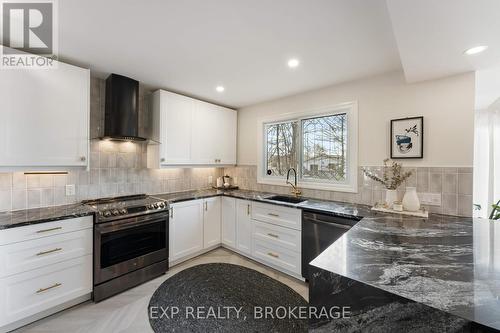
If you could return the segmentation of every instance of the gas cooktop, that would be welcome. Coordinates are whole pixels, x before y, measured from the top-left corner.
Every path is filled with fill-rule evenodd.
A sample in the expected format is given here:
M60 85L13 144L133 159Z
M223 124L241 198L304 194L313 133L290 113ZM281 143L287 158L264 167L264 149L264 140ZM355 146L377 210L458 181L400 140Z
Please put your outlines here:
M168 210L169 208L167 201L149 196L145 194L138 195L124 196L110 198L106 198L82 201L83 204L90 206L98 212L96 223L100 223L105 221L114 220L120 218L127 218L133 216Z

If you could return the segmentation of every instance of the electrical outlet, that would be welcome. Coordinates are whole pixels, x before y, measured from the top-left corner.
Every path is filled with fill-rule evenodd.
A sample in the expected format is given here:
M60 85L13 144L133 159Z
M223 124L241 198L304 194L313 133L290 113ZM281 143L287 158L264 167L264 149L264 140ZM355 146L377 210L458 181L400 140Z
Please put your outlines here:
M441 200L442 202L441 194L439 193L420 193L418 194L421 204L428 205L437 206L441 206Z
M76 189L74 184L70 184L65 186L66 196L74 196L76 192Z
M208 183L209 185L213 184L213 176L208 176Z
M235 185L239 184L238 183L238 177L233 177L234 186Z

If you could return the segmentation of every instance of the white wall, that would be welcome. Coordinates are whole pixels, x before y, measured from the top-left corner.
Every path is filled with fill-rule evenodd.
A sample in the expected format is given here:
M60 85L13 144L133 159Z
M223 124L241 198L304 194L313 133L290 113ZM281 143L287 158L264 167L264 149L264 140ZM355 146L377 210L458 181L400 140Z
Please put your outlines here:
M474 96L475 92L474 73L468 73L443 79L410 84L406 83L402 72L394 72L370 78L333 86L243 108L238 111L238 165L257 165L257 119L262 116L303 111L350 101L357 101L359 109L359 165L366 166L381 165L383 159L389 156L389 134L390 120L410 116L424 116L424 159L402 160L405 166L462 166L469 167L473 165L474 113Z

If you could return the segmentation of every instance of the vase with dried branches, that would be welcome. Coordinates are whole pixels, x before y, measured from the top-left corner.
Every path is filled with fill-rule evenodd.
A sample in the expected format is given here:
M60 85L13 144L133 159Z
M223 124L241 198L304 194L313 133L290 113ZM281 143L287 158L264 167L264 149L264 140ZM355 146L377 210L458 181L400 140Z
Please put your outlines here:
M363 169L364 174L369 178L377 182L382 184L386 189L386 204L390 209L396 200L397 202L397 188L413 174L412 171L402 171L402 164L394 161L390 161L390 159L385 159L381 177L375 173L371 172L364 168Z

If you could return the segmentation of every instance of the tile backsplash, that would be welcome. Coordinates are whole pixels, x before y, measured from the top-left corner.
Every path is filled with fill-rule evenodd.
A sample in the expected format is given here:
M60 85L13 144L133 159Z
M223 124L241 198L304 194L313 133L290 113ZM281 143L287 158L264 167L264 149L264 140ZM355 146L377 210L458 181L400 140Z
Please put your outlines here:
M211 176L213 180L222 175L222 168L198 168L182 169L178 168L157 170L145 168L145 145L126 142L100 141L93 141L91 145L90 170L72 170L65 174L45 174L41 175L25 174L21 172L7 173L0 173L0 211L16 210L74 203L82 200L95 198L143 193L154 194L183 191L211 187L208 181ZM66 196L65 186L75 184L76 192L74 196Z
M472 168L453 168L419 167L417 168L408 168L404 170L413 170L413 175L398 190L398 198L402 200L405 186L417 187L417 193L435 193L441 195L441 206L424 206L430 211L435 213L451 215L472 216ZM304 196L313 198L371 205L385 200L385 188L364 175L361 166L358 171L358 193L351 193L319 190L301 189ZM290 194L290 186L286 185L280 186L261 184L257 184L257 166L238 166L231 168L225 168L224 173L232 177L240 188L245 189ZM381 173L382 167L367 167L366 169Z

